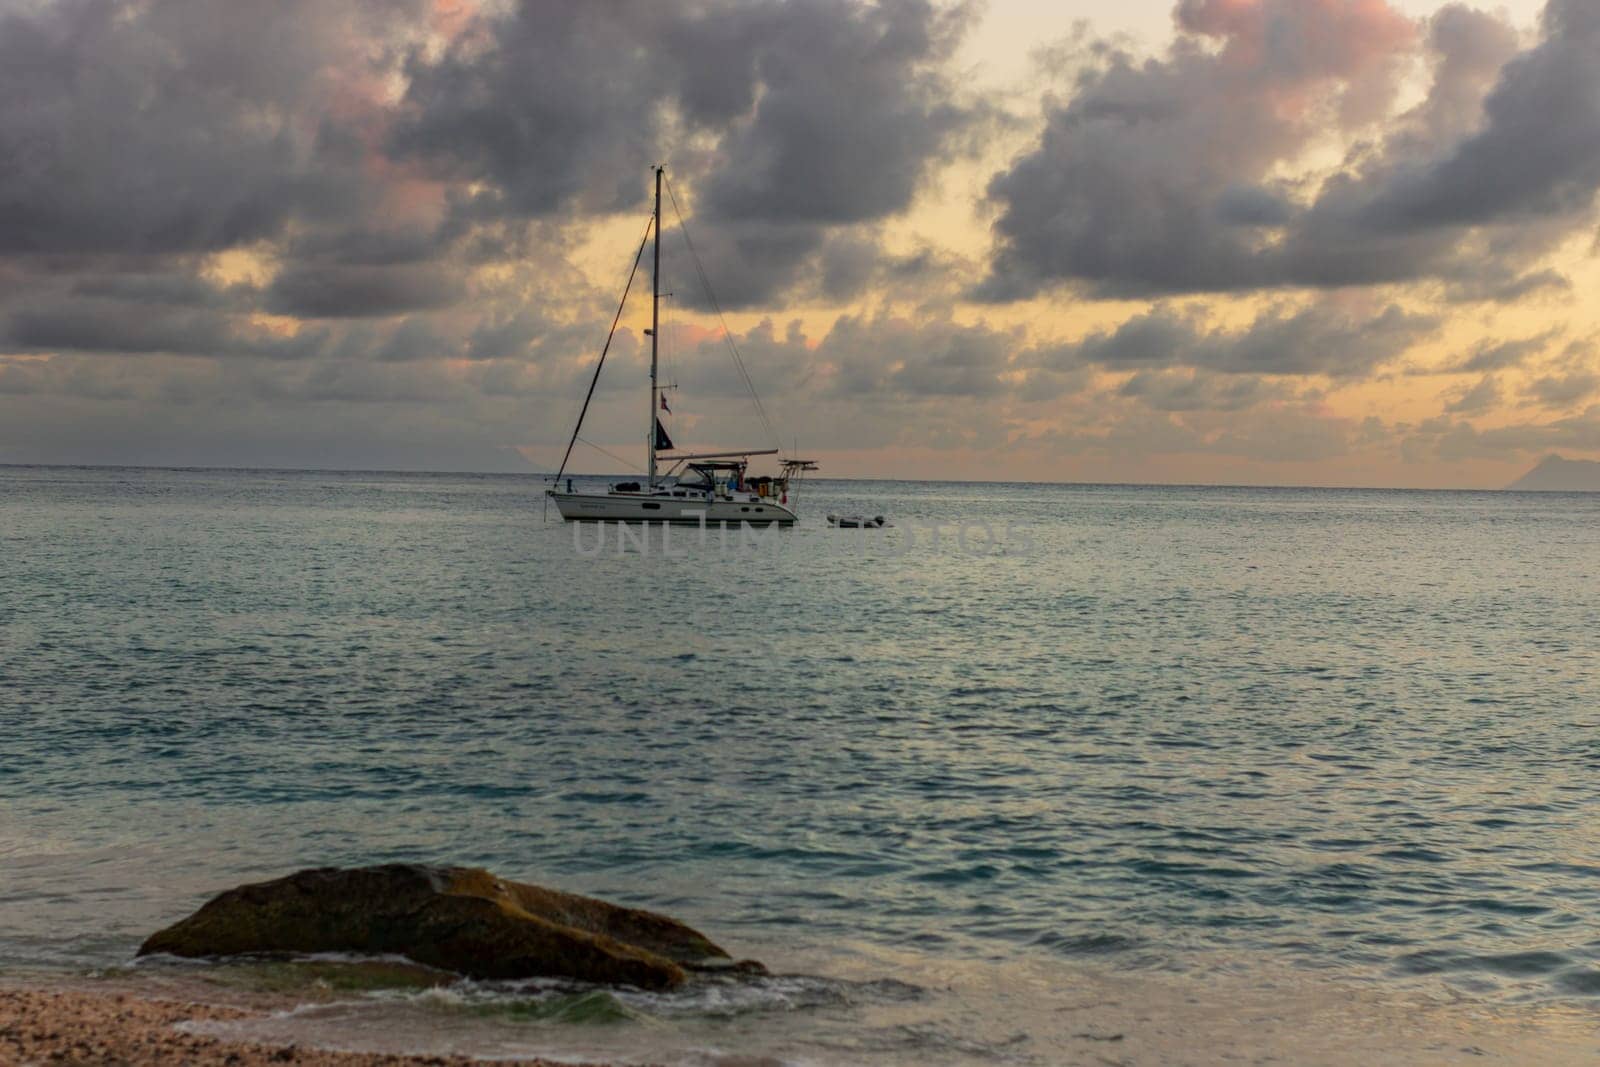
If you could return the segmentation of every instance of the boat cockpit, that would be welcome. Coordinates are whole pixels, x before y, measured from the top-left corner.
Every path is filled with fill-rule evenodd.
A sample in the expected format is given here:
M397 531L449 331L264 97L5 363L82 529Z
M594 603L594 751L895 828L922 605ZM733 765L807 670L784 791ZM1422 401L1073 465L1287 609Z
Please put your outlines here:
M753 503L769 500L787 503L792 478L797 478L805 471L815 469L813 461L785 460L779 476L747 476L748 456L736 459L691 461L691 457L686 457L673 464L665 477L649 488L633 481L614 483L609 487L610 494L645 495L689 499L715 499Z

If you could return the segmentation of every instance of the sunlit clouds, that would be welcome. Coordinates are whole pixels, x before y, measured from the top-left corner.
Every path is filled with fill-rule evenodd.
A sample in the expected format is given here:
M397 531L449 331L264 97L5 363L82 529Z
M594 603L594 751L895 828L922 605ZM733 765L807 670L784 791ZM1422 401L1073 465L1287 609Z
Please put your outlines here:
M1502 485L1547 452L1600 456L1600 317L1592 306L1600 161L1600 18L1587 0L1486 7L1377 0L1183 0L1171 5L1082 5L1034 25L1023 2L729 0L386 0L212 4L194 0L0 0L0 461L543 470L557 459L645 222L650 164L668 165L670 228L681 211L747 365L784 436L837 475L1404 485ZM680 233L665 233L665 359L678 440L707 447L751 443L737 375ZM624 457L642 453L643 314L627 315L587 435ZM579 468L616 472L617 461L595 452Z

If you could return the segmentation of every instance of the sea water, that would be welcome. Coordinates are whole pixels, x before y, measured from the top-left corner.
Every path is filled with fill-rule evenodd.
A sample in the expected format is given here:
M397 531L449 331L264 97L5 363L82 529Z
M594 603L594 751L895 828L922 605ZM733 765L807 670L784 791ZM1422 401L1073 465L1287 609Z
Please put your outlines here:
M413 860L461 863L672 913L780 973L762 984L717 986L683 999L538 986L376 994L279 1023L377 1039L409 1018L413 1045L509 1054L550 1048L696 1057L763 1038L770 1053L799 1062L1052 1060L1044 1023L1007 1020L942 996L960 974L1018 1004L1053 985L1037 968L1090 968L1105 981L1284 972L1366 987L1431 991L1491 1006L1540 1001L1593 1009L1600 996L1600 495L825 481L804 484L799 527L745 540L687 529L636 539L560 522L534 476L0 467L0 967L105 968L127 965L140 939L226 887L307 866ZM824 513L884 514L887 530L831 530Z

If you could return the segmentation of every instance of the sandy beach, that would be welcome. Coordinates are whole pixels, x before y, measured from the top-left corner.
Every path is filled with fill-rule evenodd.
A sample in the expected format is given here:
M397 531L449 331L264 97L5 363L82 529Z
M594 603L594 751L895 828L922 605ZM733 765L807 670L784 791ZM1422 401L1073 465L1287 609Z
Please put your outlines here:
M238 1020L268 1014L268 1008L152 998L123 991L90 992L78 988L0 988L0 1065L30 1064L116 1065L120 1067L164 1067L175 1063L243 1067L259 1064L297 1064L306 1067L454 1067L483 1061L454 1056L410 1055L333 1051L286 1045L273 1046L225 1040L184 1030L184 1024L201 1021ZM550 1060L495 1061L533 1067L554 1067Z
M281 1063L351 1067L493 1063L574 1067L650 1062L712 1064L718 1067L779 1067L784 1064L967 1063L955 1047L902 1048L903 1056L844 1044L794 1057L783 1049L794 1042L782 1013L752 1017L745 1026L694 1027L676 1036L664 1025L594 1024L540 1031L501 1016L444 1020L397 1001L375 1000L319 984L266 988L259 972L230 975L224 969L176 970L90 976L41 973L0 977L0 1064L156 1065L179 1063L237 1067ZM952 1002L945 1013L963 1023L953 1039L1002 1063L1133 1067L1290 1063L1309 1067L1532 1064L1578 1067L1600 1057L1600 1022L1592 1013L1560 1005L1526 1005L1510 1010L1412 994L1392 995L1308 976L1280 976L1270 985L1223 975L1197 980L1153 975L1136 978L1048 968L944 972ZM881 1031L926 1028L930 1016L922 1003L875 1008L873 1022ZM520 1032L516 1045L502 1039Z

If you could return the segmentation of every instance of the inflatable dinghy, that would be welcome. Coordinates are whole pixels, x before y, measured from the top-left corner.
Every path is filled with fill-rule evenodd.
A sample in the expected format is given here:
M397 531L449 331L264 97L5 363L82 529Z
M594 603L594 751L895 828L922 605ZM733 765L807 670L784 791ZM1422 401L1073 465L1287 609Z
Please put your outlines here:
M868 518L861 516L843 516L829 513L827 520L831 527L853 529L882 528L892 526L881 515Z

